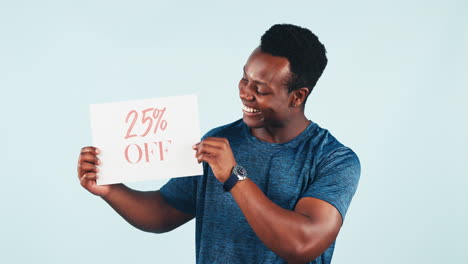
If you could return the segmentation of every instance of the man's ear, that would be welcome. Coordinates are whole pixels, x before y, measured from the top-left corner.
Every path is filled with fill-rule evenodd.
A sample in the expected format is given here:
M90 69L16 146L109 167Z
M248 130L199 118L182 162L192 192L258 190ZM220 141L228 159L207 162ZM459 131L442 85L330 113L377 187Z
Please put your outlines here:
M303 87L292 91L292 99L291 106L294 107L300 108L304 106L303 105L306 99L310 92L309 88L305 87Z

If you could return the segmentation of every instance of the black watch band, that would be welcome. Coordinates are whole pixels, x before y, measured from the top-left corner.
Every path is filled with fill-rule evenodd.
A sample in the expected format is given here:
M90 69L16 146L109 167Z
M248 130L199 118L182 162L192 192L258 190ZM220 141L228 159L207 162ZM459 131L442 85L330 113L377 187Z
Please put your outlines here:
M238 176L233 173L231 173L231 175L228 179L223 185L224 190L227 192L229 192L235 185L239 180Z

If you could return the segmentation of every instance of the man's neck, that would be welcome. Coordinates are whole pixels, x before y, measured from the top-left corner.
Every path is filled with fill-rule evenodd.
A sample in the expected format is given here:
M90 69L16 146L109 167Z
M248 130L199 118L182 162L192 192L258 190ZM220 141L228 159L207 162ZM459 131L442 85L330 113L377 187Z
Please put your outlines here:
M283 126L272 126L257 128L251 128L251 134L258 139L265 142L274 143L285 143L290 141L295 138L305 130L311 122L303 115L295 119L291 120Z

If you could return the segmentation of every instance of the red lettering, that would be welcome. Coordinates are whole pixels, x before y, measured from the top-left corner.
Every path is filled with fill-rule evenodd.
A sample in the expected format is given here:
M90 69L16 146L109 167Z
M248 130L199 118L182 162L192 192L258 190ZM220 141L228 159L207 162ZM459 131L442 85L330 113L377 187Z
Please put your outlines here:
M160 160L163 161L164 159L164 152L168 153L168 149L166 146L164 149L163 145L163 141L160 141L159 144L160 156ZM166 140L167 143L172 144L172 141L170 140ZM154 142L157 144L159 143Z
M138 136L136 132L145 131L141 134L138 135L141 137L145 137L152 131L155 136L159 130L163 131L167 128L168 122L164 118L164 114L166 110L166 107L160 109L154 108L148 108L141 111L141 122L137 123L139 114L136 110L129 111L125 119L125 123L130 123L127 130L126 134L124 138L125 139Z
M140 162L142 158L142 151L140 147L136 144L129 144L125 149L124 154L127 161L132 164L136 164ZM130 159L129 150L131 146L135 146L138 151L138 158L136 162L132 162Z
M168 144L172 144L172 140L165 140L163 141L159 141L148 143L142 143L142 145L134 144L130 144L125 148L124 152L124 156L127 161L132 164L137 164L141 162L144 156L144 162L148 163L156 160L154 156L157 155L154 148L156 146L159 150L159 161L165 161L166 155L169 151Z
M131 137L135 137L138 135L134 134L131 134L131 130L132 130L136 122L138 117L138 113L134 110L131 110L127 115L125 122L128 123L130 116L133 114L134 117L131 124L128 129L127 132L126 137L125 135L124 139L127 139Z
M148 154L154 155L154 151L151 149L149 149L149 145L148 143L144 143L145 154L146 162L150 162L150 155Z

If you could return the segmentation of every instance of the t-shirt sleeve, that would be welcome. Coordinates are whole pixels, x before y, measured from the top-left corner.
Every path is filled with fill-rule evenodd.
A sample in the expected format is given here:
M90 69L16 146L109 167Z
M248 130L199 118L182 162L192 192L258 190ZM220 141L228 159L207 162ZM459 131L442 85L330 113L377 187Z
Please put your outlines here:
M183 212L194 215L196 214L196 204L197 186L200 176L193 176L187 177L173 178L166 183L160 190L161 194L167 203L168 203L175 208Z
M356 154L350 149L346 147L341 147L334 151L318 164L314 179L304 192L302 197L311 197L323 200L337 208L344 220L348 208L357 188L360 176L360 163Z

